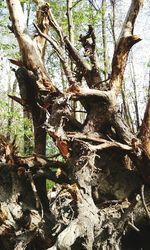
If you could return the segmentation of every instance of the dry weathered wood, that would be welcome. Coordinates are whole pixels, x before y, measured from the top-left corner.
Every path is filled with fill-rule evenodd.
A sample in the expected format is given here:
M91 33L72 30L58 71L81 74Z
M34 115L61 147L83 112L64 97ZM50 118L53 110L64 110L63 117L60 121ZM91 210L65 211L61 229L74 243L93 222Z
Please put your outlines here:
M100 145L96 145L94 146L89 144L89 148L92 150L100 150L106 148L112 147L116 147L120 148L124 150L128 150L131 151L132 149L132 147L115 141L114 140L110 141L100 138L92 136L89 136L81 133L77 133L73 134L70 133L66 135L71 138L81 139L80 140L84 139L90 141L102 143Z
M53 47L57 53L62 63L64 71L68 80L69 84L71 85L76 83L76 79L73 76L71 70L65 57L65 48L63 40L61 40L61 44L63 41L63 45L62 45L56 41L53 37L48 36L48 35L43 33L35 23L34 25L38 32L40 36L46 39Z
M27 103L32 114L33 123L34 129L34 152L40 154L45 155L46 149L46 131L42 126L46 119L46 112L42 109L41 109L39 104L41 97L41 91L53 92L57 90L51 81L45 68L43 60L45 49L45 44L46 42L44 38L38 35L35 39L32 40L28 33L23 12L20 1L8 0L7 3L13 27L13 30L18 42L20 48L21 56L21 60L24 67L19 68L16 72L16 76L18 80L19 85L21 98ZM48 34L48 29L49 21L48 14L49 8L48 4L43 1L36 1L37 5L37 22L41 29L43 33ZM48 202L46 192L46 183L44 178L39 176L36 181L37 190L41 200L46 204L44 206L48 208Z
M41 52L37 47L36 43L32 40L28 34L27 29L25 22L24 15L22 10L21 5L19 0L8 0L7 3L9 10L11 20L13 25L13 29L18 41L22 57L22 61L24 66L28 69L33 71L34 73L37 72L39 77L38 82L37 81L38 85L41 89L46 89L50 91L54 91L56 89L55 88L49 78L43 63Z
M91 77L92 83L91 81L90 87L97 85L100 81L101 83L100 71L100 67L98 61L96 49L96 40L95 33L92 26L90 25L89 24L89 29L86 35L84 36L80 35L80 40L85 50L85 56L88 57L89 57L91 64ZM89 77L85 77L88 79L89 79ZM91 39L92 41L92 42L90 41ZM88 82L90 82L89 80Z
M96 56L96 43L93 29L90 25L87 35L81 37L82 44L86 51L91 63L90 67L66 36L54 16L50 8L44 0L35 0L37 7L37 21L35 26L38 33L33 42L27 33L25 25L20 16L21 11L19 1L7 0L15 33L21 49L23 66L16 71L21 97L29 107L32 114L35 132L35 156L20 158L16 153L14 144L10 145L3 138L0 142L0 197L3 210L0 214L0 219L3 249L17 249L33 248L38 250L49 249L86 249L90 250L95 249L127 249L124 238L130 233L131 227L139 233L142 227L139 221L145 217L145 207L149 207L149 188L144 192L145 205L136 198L140 190L143 181L149 183L150 175L148 159L140 141L129 129L123 120L119 111L116 98L121 87L124 72L130 48L141 39L133 35L134 24L143 0L133 0L126 18L114 55L112 63L112 72L110 82L112 86L98 90L101 81ZM70 86L66 93L60 93L50 82L44 67L43 60L46 40L53 46L59 57ZM46 159L45 155L46 137L46 131L53 139L55 144L63 157L63 161L51 160ZM70 100L79 101L84 108L85 117L82 123L76 120L70 107ZM63 184L62 189L54 186L50 193L50 205L45 202L45 179L49 179L57 183ZM57 39L48 35L48 24L52 27L57 34ZM77 70L72 72L68 63L68 59L77 66ZM10 231L15 241L9 240L12 245L8 248L7 240ZM46 91L40 92L37 83L42 79L41 83ZM80 86L83 78L86 82L88 88ZM10 219L6 220L7 213L12 222L10 227ZM48 84L44 84L44 79L48 79Z
M36 17L38 28L39 26L41 30L44 34L48 34L49 26L49 20L48 15L49 7L48 3L43 2L45 1L38 0L34 0L34 1L37 5L36 13ZM36 34L34 39L36 43L36 45L40 52L42 59L44 59L45 52L46 40L42 37L37 34ZM44 64L44 61L43 62Z
M123 77L128 57L129 52L132 46L138 42L141 41L140 37L133 35L134 25L141 6L142 6L143 2L143 0L132 0L132 2L128 12L119 37L115 50L112 62L112 70L110 83L117 96L121 88L123 80Z
M149 98L145 112L142 124L140 133L142 141L142 144L144 149L146 153L150 160L150 98Z

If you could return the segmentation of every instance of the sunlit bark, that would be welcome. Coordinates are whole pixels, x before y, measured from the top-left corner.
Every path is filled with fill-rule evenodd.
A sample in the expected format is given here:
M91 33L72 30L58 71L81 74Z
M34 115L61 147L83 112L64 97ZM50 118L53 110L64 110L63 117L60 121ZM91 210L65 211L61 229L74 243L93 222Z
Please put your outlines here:
M25 25L21 16L22 11L18 0L7 0L14 31L20 47L23 64L16 71L16 76L19 84L21 99L14 97L17 101L31 112L34 126L35 142L35 155L23 158L18 155L14 144L1 137L0 166L3 170L6 167L7 171L0 172L0 176L3 181L8 170L9 174L8 180L12 185L0 185L2 196L2 208L0 212L0 222L2 226L0 233L2 245L8 249L29 249L34 248L38 250L71 249L111 249L124 249L128 242L127 238L130 226L138 231L141 226L140 222L145 216L145 210L149 218L147 206L148 192L144 193L144 186L140 189L143 182L149 184L150 174L148 156L149 152L147 140L149 133L149 104L148 104L143 123L146 128L142 133L144 139L140 140L130 130L122 118L117 103L117 98L122 86L124 72L131 47L141 39L133 34L134 24L143 1L137 0L132 0L124 25L116 46L112 62L112 72L109 87L107 83L102 81L99 72L99 67L96 49L96 36L93 28L90 24L86 35L80 36L80 41L88 61L80 55L76 48L66 36L49 7L44 1L35 0L38 8L46 8L43 15L37 12L37 22L35 26L37 33L36 39L32 40L27 33ZM50 81L43 62L46 40L52 46L60 59L70 87L62 93ZM45 144L46 133L52 138L64 161L48 160L45 155ZM50 196L50 204L47 203L45 192L45 181L46 177L57 183L62 184L60 189L54 197ZM71 100L80 102L84 108L85 118L81 124L74 116L70 104ZM57 35L57 40L48 34L49 26ZM73 73L69 60L76 66ZM14 240L10 240L9 248L7 242L9 234ZM126 157L132 162L128 168ZM87 83L82 87L82 78Z

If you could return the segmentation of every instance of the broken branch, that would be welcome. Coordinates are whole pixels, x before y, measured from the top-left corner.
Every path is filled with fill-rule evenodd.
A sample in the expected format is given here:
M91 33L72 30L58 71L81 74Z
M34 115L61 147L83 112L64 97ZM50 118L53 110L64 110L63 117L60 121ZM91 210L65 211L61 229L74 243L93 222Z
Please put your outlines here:
M123 80L123 77L126 65L128 59L128 55L130 50L133 45L141 40L138 36L134 35L133 36L134 25L141 6L142 6L143 2L143 0L132 0L132 2L126 17L124 24L117 43L112 62L112 70L110 84L117 96L121 88Z

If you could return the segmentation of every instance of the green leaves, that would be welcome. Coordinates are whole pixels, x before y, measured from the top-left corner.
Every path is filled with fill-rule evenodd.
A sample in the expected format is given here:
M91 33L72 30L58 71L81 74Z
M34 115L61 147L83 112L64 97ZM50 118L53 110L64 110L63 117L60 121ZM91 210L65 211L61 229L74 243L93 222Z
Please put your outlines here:
M30 128L31 128L31 120L28 119L23 117L22 110L22 108L17 104L16 103L12 112L9 101L8 103L7 96L3 94L3 97L0 98L0 111L1 109L0 116L0 134L2 134L6 136L9 134L11 138L12 139L16 137L17 137L17 140L16 141L19 148L22 154L24 153L24 136L27 136L28 138L32 138L32 134L33 134Z

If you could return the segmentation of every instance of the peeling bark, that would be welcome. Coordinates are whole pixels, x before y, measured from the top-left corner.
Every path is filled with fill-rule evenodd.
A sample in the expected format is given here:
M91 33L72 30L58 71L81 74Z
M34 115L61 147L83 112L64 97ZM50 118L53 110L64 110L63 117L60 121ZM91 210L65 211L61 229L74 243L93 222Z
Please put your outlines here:
M35 143L35 154L30 157L21 158L16 151L15 144L1 138L0 143L0 196L1 207L0 216L0 242L4 249L35 249L40 250L53 249L111 249L132 249L128 239L134 231L139 232L140 238L149 221L149 188L146 184L144 193L143 182L149 184L150 178L147 137L149 124L149 103L143 122L143 134L146 138L142 140L136 137L122 119L117 103L117 96L121 88L124 72L130 48L141 39L133 34L134 23L143 1L133 0L128 13L119 39L115 50L112 62L112 72L109 86L102 84L97 61L96 48L96 38L93 29L90 25L86 35L79 37L89 60L90 65L81 57L76 49L65 35L45 1L34 0L37 4L37 22L35 26L38 33L34 41L28 36L25 25L20 18L21 9L18 0L7 0L12 22L14 27L14 31L20 47L23 65L19 64L16 73L19 85L21 99L17 97L12 97L31 112L34 125ZM52 45L59 57L70 86L66 92L62 93L52 84L45 70L43 62L46 40ZM45 155L46 133L51 136L64 161L48 160ZM84 108L86 116L82 124L76 120L70 106L71 100L80 102ZM62 186L54 187L55 191L51 190L48 201L46 195L45 182L47 178ZM58 35L58 41L48 35L48 28L49 24ZM76 66L76 71L72 73L67 56ZM38 11L41 8L46 8L42 17ZM82 87L82 77L86 82L88 87ZM130 166L127 165L126 159L130 159ZM142 222L146 216L146 222ZM41 82L42 88L38 87Z
M33 71L33 72L38 74L38 86L42 89L46 89L52 91L56 90L49 78L45 69L41 55L42 50L41 52L37 47L37 46L33 40L32 40L28 34L27 29L25 22L23 13L19 0L8 0L7 3L9 10L10 16L13 26L14 33L18 41L22 57L21 59L24 66L28 69Z

